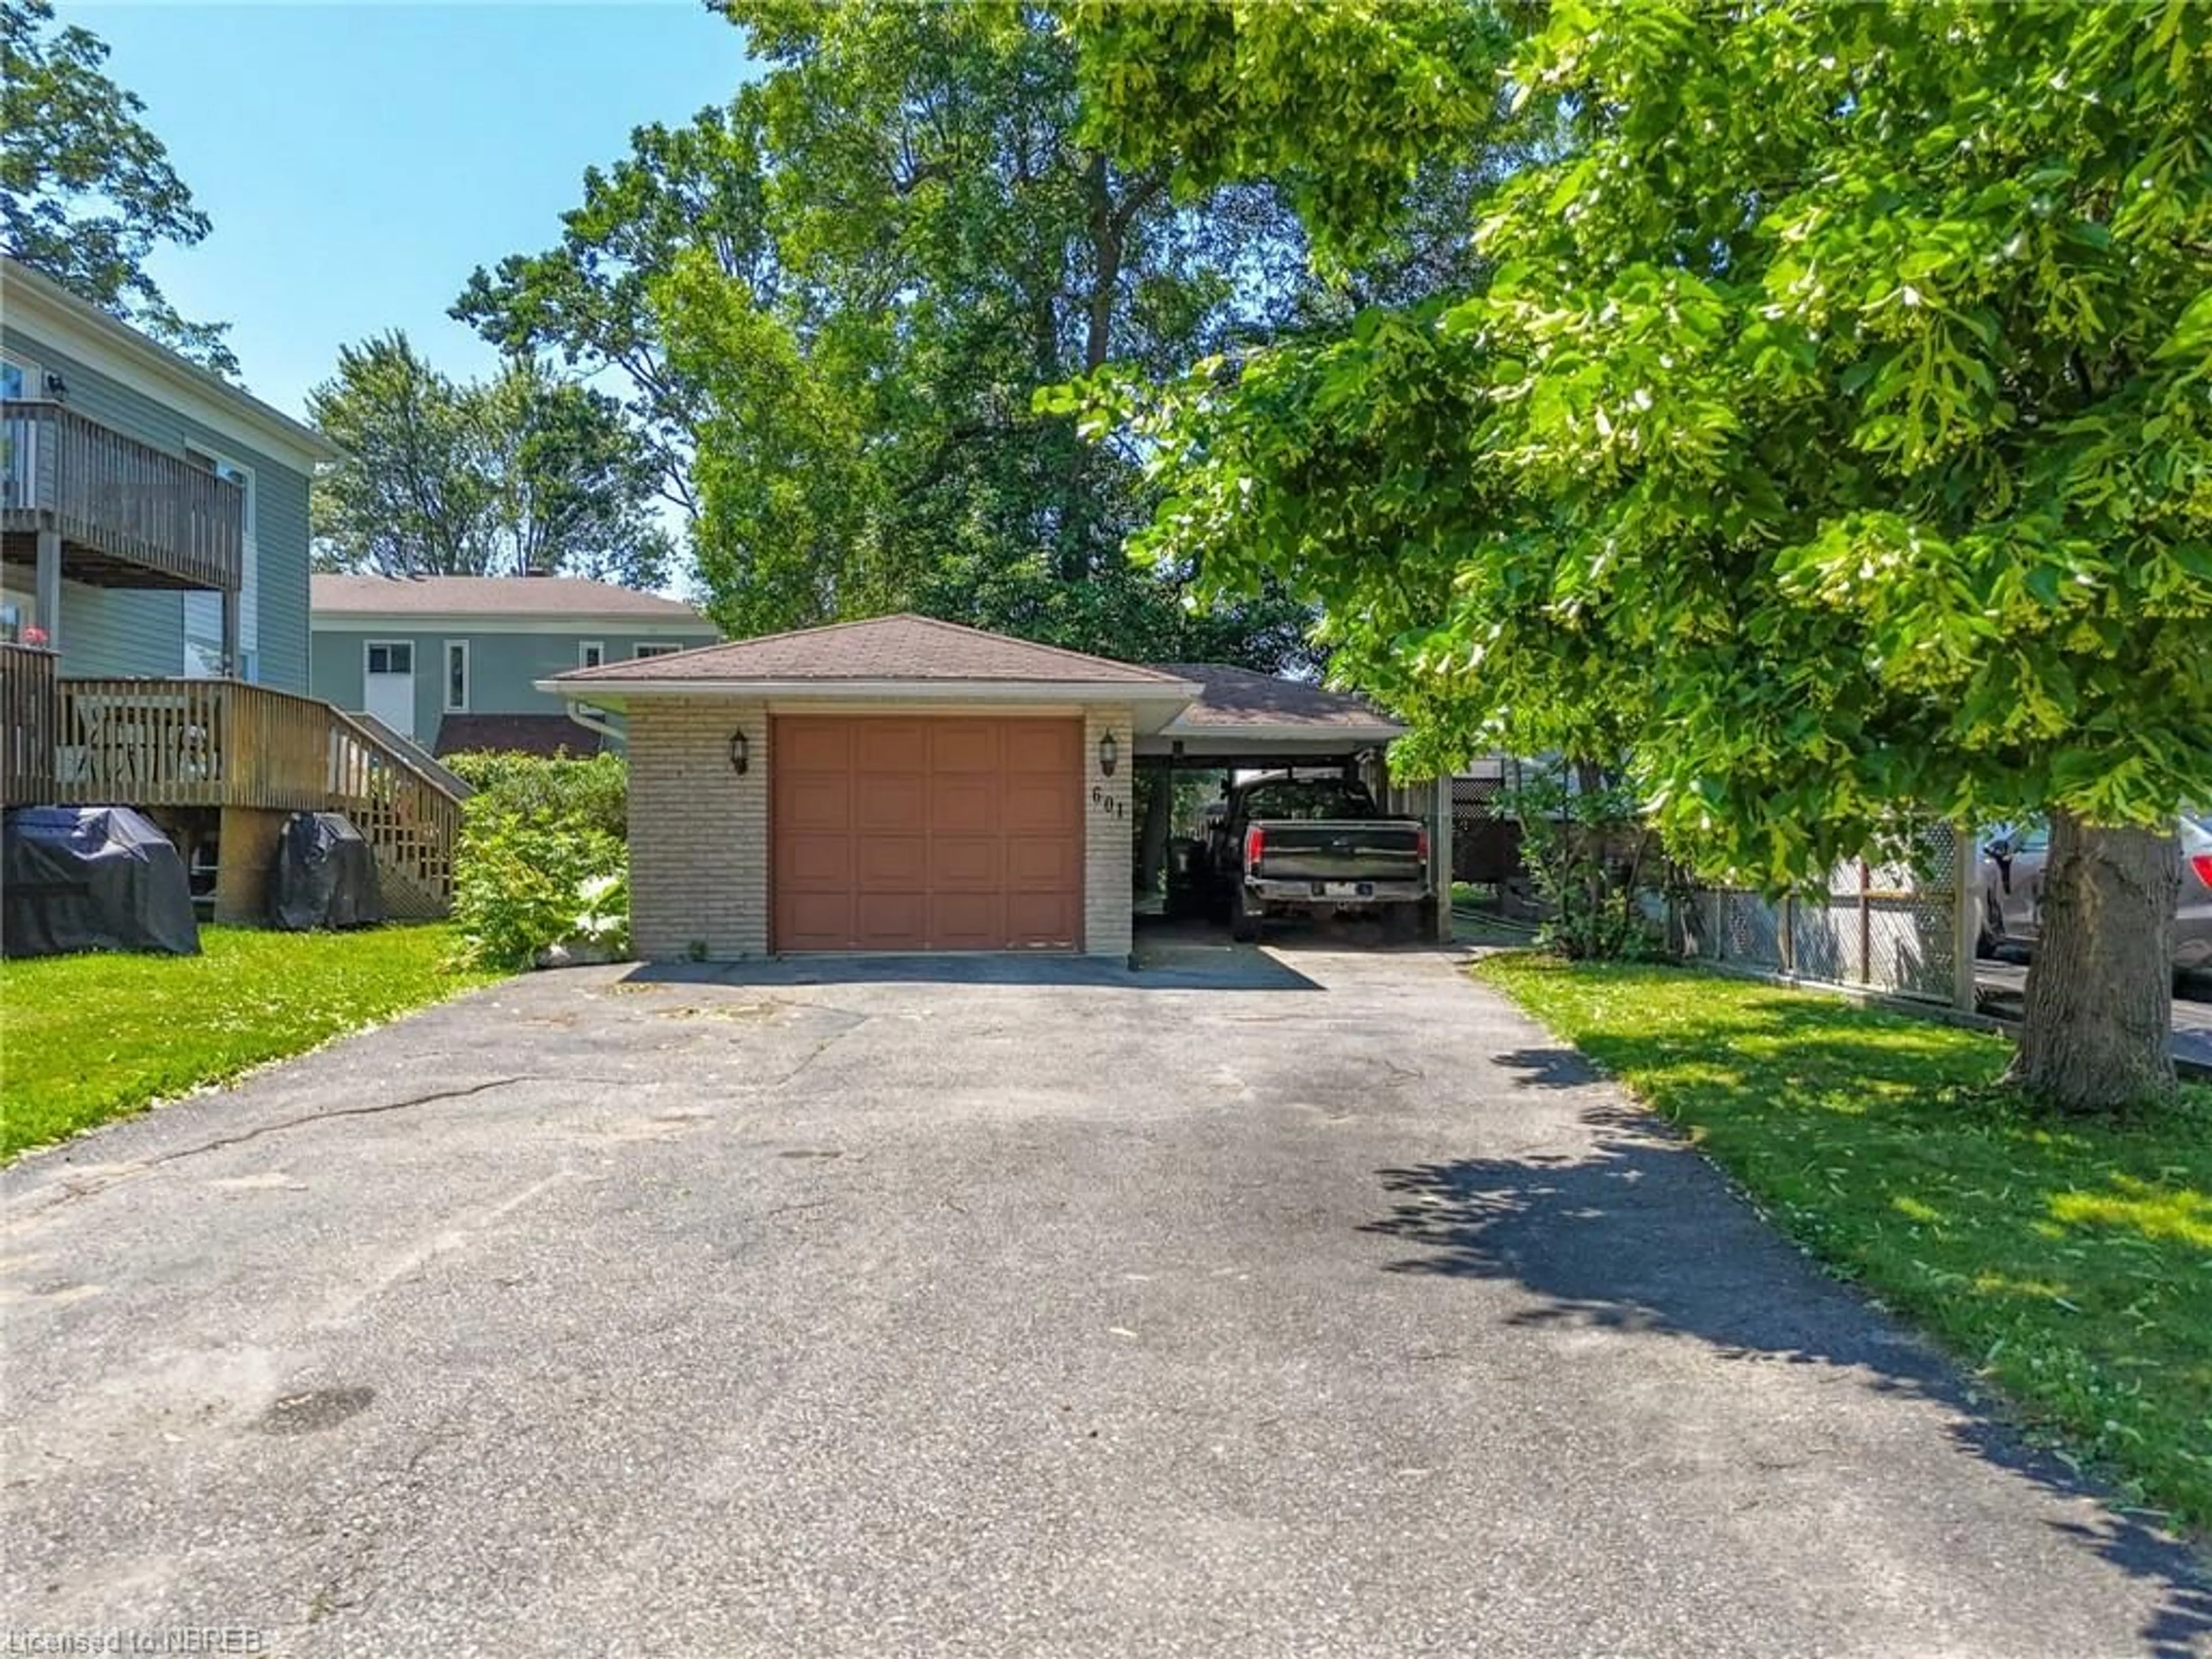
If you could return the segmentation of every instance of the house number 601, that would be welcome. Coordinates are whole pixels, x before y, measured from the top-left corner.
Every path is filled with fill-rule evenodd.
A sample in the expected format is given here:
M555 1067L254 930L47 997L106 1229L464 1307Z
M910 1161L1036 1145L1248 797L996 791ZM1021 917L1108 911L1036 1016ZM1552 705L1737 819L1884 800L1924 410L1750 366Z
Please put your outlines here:
M1093 785L1091 791L1091 798L1095 806L1108 817L1116 819L1126 818L1127 803L1107 791L1103 786Z

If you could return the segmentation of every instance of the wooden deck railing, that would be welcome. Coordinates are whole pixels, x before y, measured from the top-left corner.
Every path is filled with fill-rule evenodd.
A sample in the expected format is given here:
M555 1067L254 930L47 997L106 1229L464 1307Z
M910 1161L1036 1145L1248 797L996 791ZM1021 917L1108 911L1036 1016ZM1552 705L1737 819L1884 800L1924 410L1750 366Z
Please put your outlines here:
M134 439L56 403L13 400L0 404L0 520L10 532L53 529L69 544L101 557L121 561L165 579L158 584L236 591L243 582L244 493L240 487L182 458Z
M55 653L40 648L0 641L0 802L10 805L49 800L53 797L58 675Z
M453 851L460 829L460 799L450 783L370 728L320 700L257 685L222 679L56 678L52 653L6 645L0 649L0 753L5 763L5 802L338 811L370 841L385 876L386 906L398 915L441 914L451 904Z

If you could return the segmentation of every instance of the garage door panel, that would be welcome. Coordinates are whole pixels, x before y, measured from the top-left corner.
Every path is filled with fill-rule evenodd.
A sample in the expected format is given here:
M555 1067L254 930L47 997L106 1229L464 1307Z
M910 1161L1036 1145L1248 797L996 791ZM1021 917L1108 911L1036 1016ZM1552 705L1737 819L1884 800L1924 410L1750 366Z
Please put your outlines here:
M976 774L995 775L1001 769L1000 757L1002 722L983 720L945 720L937 722L931 735L930 770L939 778L948 774Z
M930 780L928 822L931 835L999 834L1003 794L997 777L987 775L980 776L934 776Z
M852 722L838 720L799 719L779 720L775 725L775 763L780 773L827 772L845 775L851 769Z
M779 805L779 817L799 834L843 833L850 823L854 780L847 774L802 774L787 778Z
M929 720L898 718L872 718L846 722L854 727L853 767L856 772L873 776L907 774L919 776L928 771Z
M1081 860L1077 848L1063 838L1009 837L1006 844L1006 883L1010 889L1029 891L1059 889L1073 892L1079 889Z
M864 786L855 787L853 805L854 828L863 832L893 832L923 833L928 789L924 774L866 775Z
M1077 753L1080 745L1079 729L1073 722L1024 720L1008 722L1004 728L1004 769L1010 774L1048 774L1061 781L1071 780L1077 773Z
M1000 817L1006 833L1068 834L1073 830L1078 816L1073 785L1066 779L1012 777L1006 781Z
M995 836L933 836L929 841L928 884L933 890L949 888L967 890L997 890L1004 884L1004 861L1001 842Z
M856 936L852 948L862 950L911 950L923 947L927 937L927 898L917 890L900 893L860 896Z
M799 951L846 950L854 947L854 896L848 890L832 893L787 892L778 896L776 922L781 948Z
M950 950L994 950L1006 948L1010 941L1006 927L1005 898L998 892L940 892L933 894L930 902L930 933L933 948Z
M845 892L852 886L853 839L842 835L811 835L803 837L787 836L778 839L775 872L780 886L808 892Z
M1066 949L1079 945L1083 881L1082 727L1077 720L951 717L778 716L771 740L774 946L777 951Z
M1006 896L1006 924L1010 942L1018 947L1044 948L1073 948L1077 941L1079 907L1072 896L1065 893L1009 893Z
M895 836L869 835L854 837L854 876L861 892L872 895L897 892L922 892L927 889L929 842L924 836L910 833Z

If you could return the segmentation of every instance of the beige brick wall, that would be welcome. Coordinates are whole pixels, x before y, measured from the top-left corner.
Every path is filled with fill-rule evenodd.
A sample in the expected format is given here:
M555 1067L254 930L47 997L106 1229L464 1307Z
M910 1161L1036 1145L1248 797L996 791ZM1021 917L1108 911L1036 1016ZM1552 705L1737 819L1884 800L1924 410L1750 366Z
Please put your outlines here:
M634 703L628 718L633 944L637 956L652 961L681 961L697 956L719 961L763 955L768 948L769 722L764 703L705 699L657 699ZM740 729L749 739L748 772L739 777L730 764L730 738Z
M1085 948L1088 955L1126 957L1132 949L1134 747L1131 709L1121 707L1094 707L1086 711L1082 763L1085 773L1084 806L1085 813ZM1100 775L1097 755L1100 738L1110 730L1119 745L1119 761L1111 779Z
M633 945L638 957L654 961L729 960L765 955L769 948L769 720L764 702L657 697L634 703L628 718ZM1081 763L1084 821L1084 940L1088 954L1121 958L1131 951L1133 738L1129 708L1115 705L1086 710ZM743 778L733 773L728 753L731 736L741 728L749 738L749 770ZM1121 754L1114 777L1102 776L1097 762L1098 740L1110 729Z

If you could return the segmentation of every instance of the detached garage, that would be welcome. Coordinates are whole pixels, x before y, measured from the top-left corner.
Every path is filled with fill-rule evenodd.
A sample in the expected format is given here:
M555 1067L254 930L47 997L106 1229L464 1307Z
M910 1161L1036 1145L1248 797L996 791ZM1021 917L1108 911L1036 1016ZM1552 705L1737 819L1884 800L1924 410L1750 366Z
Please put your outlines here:
M1157 737L1192 702L1199 686L1176 673L1086 656L919 617L896 616L609 664L540 683L578 708L621 716L630 759L632 934L638 954L653 960L727 959L793 952L1049 951L1126 957L1132 935L1132 777L1139 739Z

